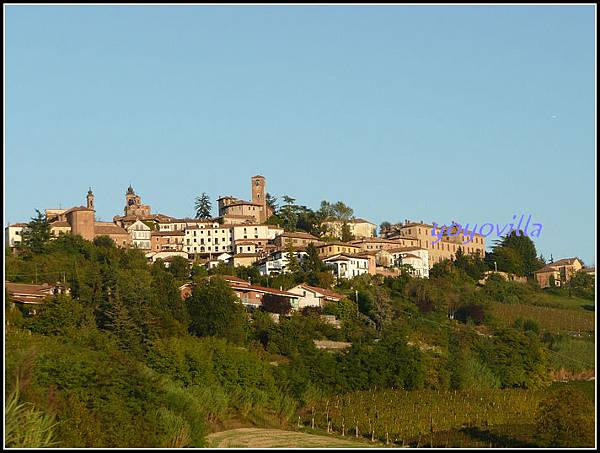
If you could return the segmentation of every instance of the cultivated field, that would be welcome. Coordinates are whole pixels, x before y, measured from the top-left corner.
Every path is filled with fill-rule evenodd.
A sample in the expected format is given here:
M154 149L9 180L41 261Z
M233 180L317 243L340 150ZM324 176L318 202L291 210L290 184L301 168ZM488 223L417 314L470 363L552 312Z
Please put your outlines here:
M519 318L535 320L541 328L555 333L578 332L590 332L595 330L595 312L581 309L576 310L555 308L540 306L517 304L494 303L490 303L491 312L494 317L507 325L511 325Z
M273 429L247 428L235 429L213 433L208 436L209 447L218 448L359 448L369 447L370 445L359 440L343 439L335 436L317 435L298 432Z
M512 423L524 425L532 423L543 392L526 390L491 390L453 391L440 392L428 390L408 391L398 390L389 390L357 392L316 402L304 408L302 415L304 425L339 434L364 437L390 445L399 446L405 445L422 436L421 445L428 440L432 433L464 428L477 427L484 428Z

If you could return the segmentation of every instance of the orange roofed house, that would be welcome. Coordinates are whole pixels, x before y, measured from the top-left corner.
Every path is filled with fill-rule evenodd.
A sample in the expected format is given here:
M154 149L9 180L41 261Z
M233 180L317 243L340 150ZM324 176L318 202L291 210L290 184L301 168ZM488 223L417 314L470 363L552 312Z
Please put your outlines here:
M36 314L36 307L43 304L48 297L52 297L54 295L63 293L67 294L71 291L63 285L59 284L54 285L50 285L46 283L42 284L32 284L16 283L5 281L5 288L8 292L11 298L13 303L24 307L31 314Z
M249 282L238 277L226 275L218 276L223 279L234 292L244 306L252 308L257 308L261 306L265 295L269 295L276 296L289 301L292 309L298 309L298 302L299 296L293 293L277 289L253 285ZM193 288L193 284L189 283L179 287L181 297L184 299L191 295Z
M336 302L343 299L345 296L334 291L319 287L315 287L302 283L290 289L289 292L300 296L298 307L300 309L307 307L324 307L329 302Z

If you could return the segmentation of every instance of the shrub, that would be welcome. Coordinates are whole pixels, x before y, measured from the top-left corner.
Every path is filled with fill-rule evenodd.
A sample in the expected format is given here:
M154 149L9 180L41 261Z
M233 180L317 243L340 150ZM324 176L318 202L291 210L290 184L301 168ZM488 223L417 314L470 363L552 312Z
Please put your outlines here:
M540 402L537 419L536 434L544 446L553 447L594 447L594 408L591 402L580 392L568 387L563 387L550 395Z

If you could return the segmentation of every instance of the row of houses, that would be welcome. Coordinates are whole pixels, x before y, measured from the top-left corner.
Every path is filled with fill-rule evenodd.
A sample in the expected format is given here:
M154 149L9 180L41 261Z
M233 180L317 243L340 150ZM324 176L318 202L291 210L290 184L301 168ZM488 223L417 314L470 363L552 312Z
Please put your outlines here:
M250 282L235 276L224 275L219 277L223 279L233 291L244 306L251 309L256 309L262 306L268 297L272 297L276 300L289 302L292 310L300 310L309 307L317 307L322 308L330 302L336 302L342 300L345 296L332 290L311 286L304 283L297 285L286 291L278 289L254 285ZM179 289L182 300L190 297L195 286L195 283L188 283L183 285Z

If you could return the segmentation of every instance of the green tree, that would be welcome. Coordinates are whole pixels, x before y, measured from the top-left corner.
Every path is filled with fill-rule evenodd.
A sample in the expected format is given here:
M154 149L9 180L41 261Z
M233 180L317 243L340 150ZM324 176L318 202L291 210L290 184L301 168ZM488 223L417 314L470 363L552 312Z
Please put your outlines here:
M282 296L271 294L264 294L262 302L261 310L270 313L274 313L282 315L286 315L289 314L292 308L291 304L288 298Z
M537 257L536 249L533 241L521 231L520 232L512 231L509 235L505 236L493 246L493 250L487 260L493 265L493 261L497 262L498 270L531 277L534 271L540 268L544 265L543 261Z
M211 217L212 204L207 194L204 191L200 196L196 197L195 202L195 217L198 219L210 219Z
M36 209L37 216L32 218L22 232L22 247L36 254L42 253L46 250L52 236L51 233L51 228L46 216Z
M344 221L342 225L341 232L341 238L342 242L349 242L354 240L355 239L351 232L349 224L345 221Z
M595 292L595 278L591 275L581 270L575 273L568 282L567 286L570 292L577 296L594 300Z
M93 243L95 246L100 247L110 248L115 247L115 243L112 238L106 235L102 235L94 238Z
M548 384L549 376L549 363L546 349L536 334L520 332L513 329L504 329L491 338L483 340L478 346L480 357L499 379L503 388L539 388Z
M189 331L198 336L214 336L224 338L234 343L240 344L246 341L248 330L247 320L245 309L224 280L216 276L197 284L190 297L186 299L187 310L190 317Z
M293 245L291 241L286 244L287 271L293 274L299 274L302 270Z
M266 203L269 208L273 211L273 213L277 212L278 208L278 197L274 196L267 192L266 197Z
M119 345L123 350L138 354L141 350L142 328L132 318L127 308L121 298L118 286L114 294L110 294L108 305L106 312L106 317L107 321L105 325L106 329L113 333Z
M382 236L390 230L392 225L391 224L389 221L385 221L380 224L379 231Z
M593 403L580 392L568 387L563 387L548 396L540 403L537 416L536 437L540 439L543 446L568 448L579 447L593 447L595 427Z
M188 261L184 257L178 256L174 256L170 261L169 265L168 270L177 280L182 281L187 280L190 275L190 269Z

